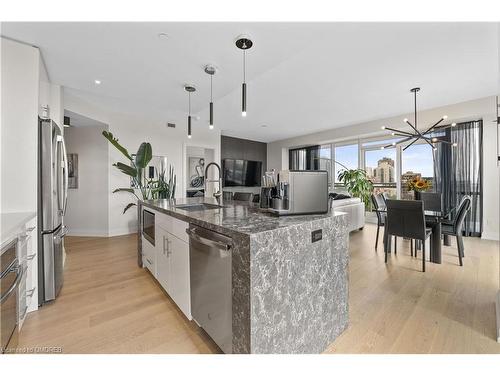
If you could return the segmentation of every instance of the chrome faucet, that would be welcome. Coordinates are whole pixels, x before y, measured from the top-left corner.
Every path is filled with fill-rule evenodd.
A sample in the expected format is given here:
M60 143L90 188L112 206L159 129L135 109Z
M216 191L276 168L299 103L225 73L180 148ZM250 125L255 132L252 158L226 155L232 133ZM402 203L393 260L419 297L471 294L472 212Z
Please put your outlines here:
M221 170L220 166L216 163L212 162L207 165L205 169L204 181L204 185L205 195L207 192L207 183L218 183L218 190L215 190L213 194L214 198L216 198L219 202L219 200L222 195L222 185ZM218 179L208 180L208 171L210 166L212 166L212 165L216 167L218 171Z

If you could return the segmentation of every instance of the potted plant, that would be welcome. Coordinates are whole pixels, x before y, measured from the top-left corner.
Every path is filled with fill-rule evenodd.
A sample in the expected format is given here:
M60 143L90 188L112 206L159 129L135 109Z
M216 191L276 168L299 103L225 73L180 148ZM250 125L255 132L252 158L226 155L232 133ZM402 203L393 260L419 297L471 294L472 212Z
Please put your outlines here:
M145 171L153 156L151 144L144 142L140 145L138 150L134 157L129 153L127 149L120 144L118 139L114 137L112 133L104 130L102 134L110 143L127 158L130 164L126 164L121 162L116 162L113 166L132 179L132 187L126 187L114 189L112 193L125 192L132 194L138 200L161 199L169 199L175 197L176 181L176 177L172 166L169 167L168 180L166 177L166 168L162 165L161 170L155 170L156 178L147 178ZM135 202L131 202L124 207L123 214L132 207L138 204ZM135 191L139 191L140 197Z
M340 171L338 174L339 181L343 183L350 195L354 197L359 197L364 203L367 210L371 208L371 201L370 197L373 191L373 184L368 178L365 170L361 169L349 169L345 167L345 169Z

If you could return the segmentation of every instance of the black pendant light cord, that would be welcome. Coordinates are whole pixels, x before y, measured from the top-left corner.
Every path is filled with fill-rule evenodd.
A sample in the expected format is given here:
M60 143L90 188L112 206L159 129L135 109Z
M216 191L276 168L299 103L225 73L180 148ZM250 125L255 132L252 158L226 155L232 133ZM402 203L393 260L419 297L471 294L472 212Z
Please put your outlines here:
M246 83L246 50L243 50L244 54L243 52L243 83Z
M210 101L213 102L213 97L212 93L213 95L212 90L213 92L212 87L213 83L212 80L213 82L212 78L213 80L213 75L210 75L211 84L210 87L210 92L211 96Z
M414 125L416 129L418 129L417 120L417 91L415 91L414 94Z

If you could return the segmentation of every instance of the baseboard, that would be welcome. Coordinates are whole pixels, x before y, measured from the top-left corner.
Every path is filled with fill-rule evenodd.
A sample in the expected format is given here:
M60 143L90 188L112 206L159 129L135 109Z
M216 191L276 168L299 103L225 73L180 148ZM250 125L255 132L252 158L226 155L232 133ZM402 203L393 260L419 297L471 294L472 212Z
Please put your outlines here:
M111 237L120 236L124 235L135 234L137 233L137 229L132 230L130 229L115 229L110 231L109 230L108 237Z
M481 238L484 239L488 240L499 241L500 239L500 233L498 232L484 232L481 234Z
M496 319L497 327L496 325L497 330L496 334L497 338L497 342L500 343L500 289L497 294L496 303Z
M89 230L82 230L68 228L68 236L72 236L91 237L108 237L108 233L107 231Z

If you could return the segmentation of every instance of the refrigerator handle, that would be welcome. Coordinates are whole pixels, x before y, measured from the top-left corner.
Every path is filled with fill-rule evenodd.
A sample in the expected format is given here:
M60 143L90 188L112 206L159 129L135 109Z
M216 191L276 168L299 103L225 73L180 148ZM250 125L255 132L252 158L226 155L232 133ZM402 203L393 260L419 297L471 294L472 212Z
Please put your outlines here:
M56 158L56 176L57 192L57 196L58 214L62 214L63 210L63 192L62 194L63 186L63 180L61 176L63 170L62 161L63 163L62 154L63 150L62 149L62 136L57 135Z
M62 146L62 155L64 172L63 189L63 195L64 193L63 202L63 217L66 213L67 205L68 192L69 178L68 173L69 173L67 156L65 142L63 137L61 142Z

